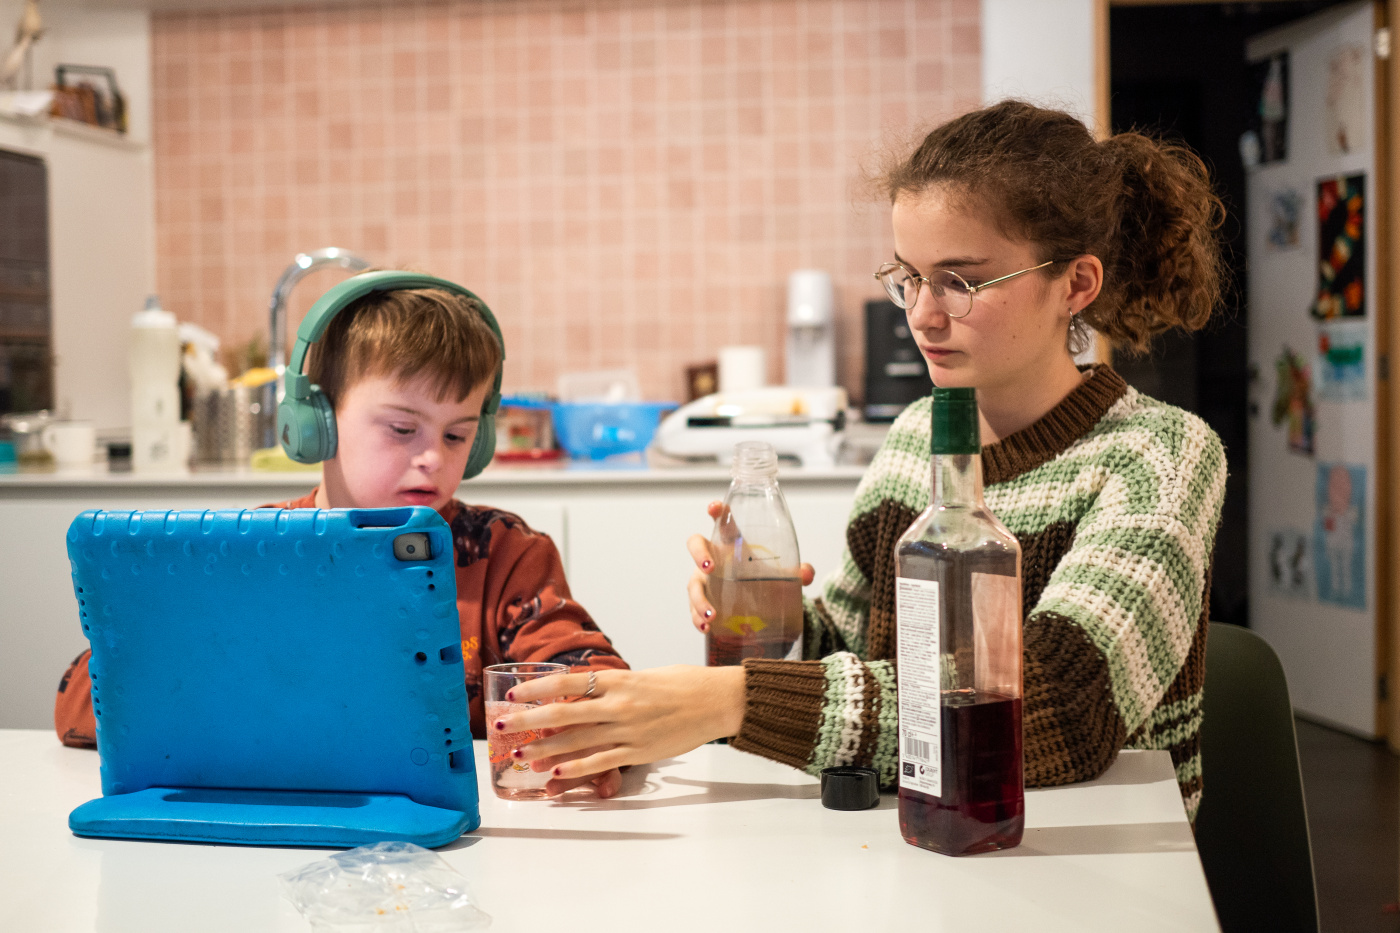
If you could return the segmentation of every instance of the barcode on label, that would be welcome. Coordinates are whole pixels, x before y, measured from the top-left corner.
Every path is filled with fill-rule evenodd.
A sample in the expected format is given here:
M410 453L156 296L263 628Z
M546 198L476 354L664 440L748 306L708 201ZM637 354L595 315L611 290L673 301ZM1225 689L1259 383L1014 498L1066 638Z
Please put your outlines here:
M905 757L920 759L924 761L931 761L929 742L916 739L906 733L905 738Z

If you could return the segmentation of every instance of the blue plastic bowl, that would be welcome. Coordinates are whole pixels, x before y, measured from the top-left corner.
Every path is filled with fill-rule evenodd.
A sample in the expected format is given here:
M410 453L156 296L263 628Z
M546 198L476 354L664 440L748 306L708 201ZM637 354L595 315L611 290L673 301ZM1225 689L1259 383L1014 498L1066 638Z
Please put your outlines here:
M662 414L676 407L676 403L666 402L576 403L556 402L551 406L555 432L561 446L574 459L600 460L609 456L642 451L649 445L658 426Z

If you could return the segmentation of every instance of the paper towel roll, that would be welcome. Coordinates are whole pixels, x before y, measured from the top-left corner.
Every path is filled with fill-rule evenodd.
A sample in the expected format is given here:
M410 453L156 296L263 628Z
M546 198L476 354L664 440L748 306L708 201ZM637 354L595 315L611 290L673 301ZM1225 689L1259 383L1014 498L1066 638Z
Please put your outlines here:
M766 385L766 364L764 348L757 346L733 346L720 348L718 356L718 379L720 392L734 392L760 388Z

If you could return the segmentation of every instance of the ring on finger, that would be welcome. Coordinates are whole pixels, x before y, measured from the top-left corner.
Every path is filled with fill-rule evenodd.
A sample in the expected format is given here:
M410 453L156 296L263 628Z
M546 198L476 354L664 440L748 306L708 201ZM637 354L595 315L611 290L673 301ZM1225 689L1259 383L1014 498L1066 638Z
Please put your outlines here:
M596 687L597 675L597 671L590 671L586 690L581 696L581 698L590 698L594 693Z

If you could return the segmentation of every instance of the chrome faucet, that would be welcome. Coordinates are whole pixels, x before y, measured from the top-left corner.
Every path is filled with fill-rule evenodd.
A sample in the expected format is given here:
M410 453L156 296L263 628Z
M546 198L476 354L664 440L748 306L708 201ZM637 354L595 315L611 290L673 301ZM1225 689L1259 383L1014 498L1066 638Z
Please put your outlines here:
M286 302L295 285L306 275L315 269L334 265L357 273L372 267L369 261L344 249L329 247L297 255L278 280L270 302L269 366L276 371L279 381L279 398L281 394L280 385L287 363Z

